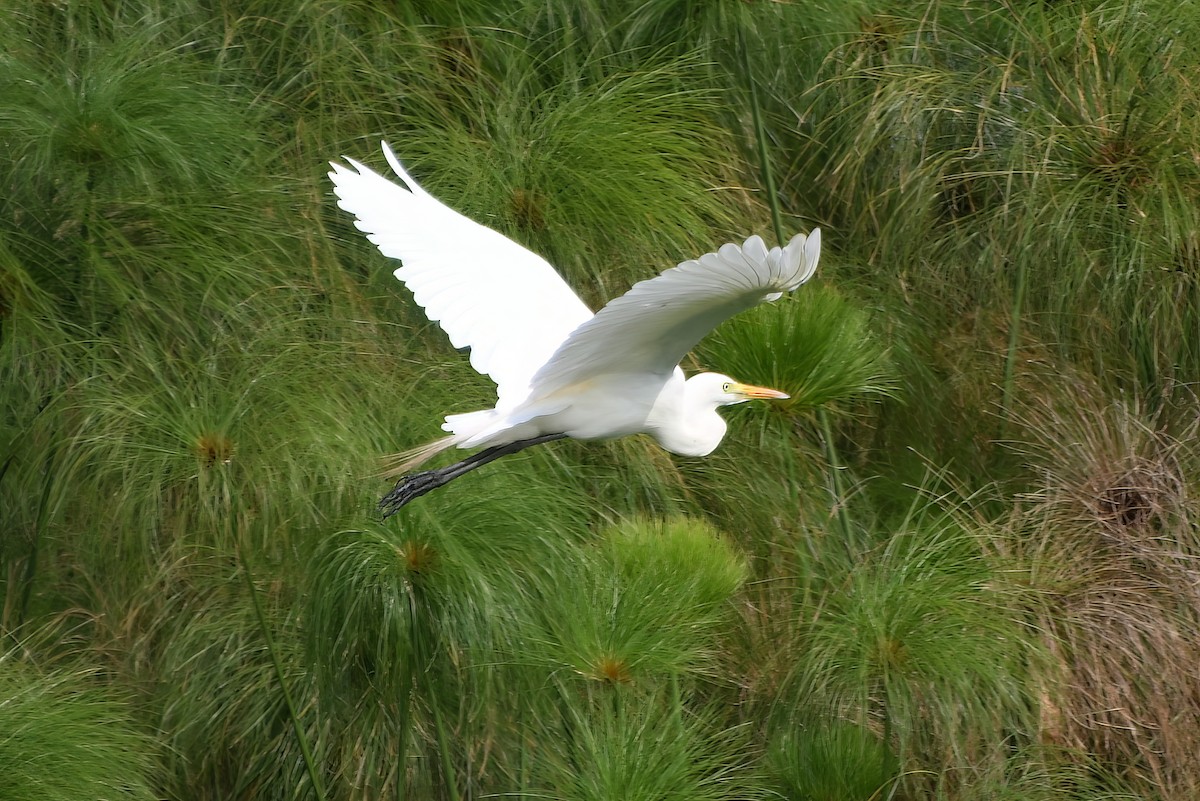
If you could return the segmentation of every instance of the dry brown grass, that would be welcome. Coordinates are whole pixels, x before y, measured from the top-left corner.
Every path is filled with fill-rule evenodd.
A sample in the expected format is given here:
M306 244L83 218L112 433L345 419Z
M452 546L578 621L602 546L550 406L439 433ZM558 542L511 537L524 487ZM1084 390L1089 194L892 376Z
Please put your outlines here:
M1137 402L1109 401L1090 381L1061 379L1052 390L1032 396L1044 400L1023 410L1023 451L1040 479L1040 486L1014 508L1010 540L1029 567L1037 620L1057 668L1043 699L1042 738L1049 743L1097 754L1114 764L1128 766L1129 778L1150 782L1167 798L1192 799L1200 792L1200 501L1196 496L1195 403L1182 415L1192 421L1182 426L1169 423L1171 409L1151 414Z

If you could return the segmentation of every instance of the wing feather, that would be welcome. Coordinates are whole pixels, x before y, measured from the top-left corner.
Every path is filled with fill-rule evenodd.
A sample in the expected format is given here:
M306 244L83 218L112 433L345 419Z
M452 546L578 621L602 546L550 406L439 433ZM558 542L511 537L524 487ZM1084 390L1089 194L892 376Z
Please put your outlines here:
M785 248L767 249L761 238L753 235L740 246L728 243L716 251L683 263L633 287L576 329L533 378L534 396L544 396L584 379L611 373L636 373L669 374L700 339L724 320L763 301L775 299L805 283L814 273L819 259L821 233L816 228L809 235L796 235Z
M531 378L575 328L592 317L591 312L547 261L497 232L471 220L437 201L408 175L385 142L384 155L404 186L393 182L355 160L346 158L349 167L333 162L330 175L340 207L354 215L357 226L384 255L404 262L393 274L409 288L429 319L438 323L456 348L471 347L471 366L495 380L502 404L519 402L527 394Z

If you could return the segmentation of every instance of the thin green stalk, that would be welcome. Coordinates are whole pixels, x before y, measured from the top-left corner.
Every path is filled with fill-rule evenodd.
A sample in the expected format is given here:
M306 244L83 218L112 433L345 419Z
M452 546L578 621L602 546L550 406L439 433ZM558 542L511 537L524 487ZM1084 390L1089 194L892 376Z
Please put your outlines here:
M1010 320L1010 328L1004 376L1002 406L1003 415L1002 422L1002 437L1011 416L1015 378L1015 367L1020 336L1022 311L1027 281L1027 261L1023 256L1019 261L1017 267L1016 284Z
M753 76L744 30L739 27L738 35L743 67L749 90L752 118L756 137L762 175L777 241L781 247L786 242L782 221L780 205L769 157L769 150L766 132L758 95L757 84ZM826 458L829 465L829 486L834 511L844 539L848 538L851 530L848 513L843 502L845 495L842 485L840 461L832 437L832 427L825 407L819 407L816 412Z
M849 548L851 528L848 513L844 502L845 494L841 478L842 469L838 453L833 440L832 427L829 416L824 407L819 407L816 412L826 458L829 468L829 489L834 510L837 521L843 535L843 540Z
M753 76L743 28L739 27L738 32L742 63L749 89L752 119L755 132L763 180L772 216L773 225L778 243L782 246L785 242L779 201L769 158L769 149L758 95L757 84Z
M325 801L326 795L323 783L317 770L309 744L300 722L284 673L277 651L270 633L256 588L250 564L240 543L238 553L242 568L242 572L250 594L258 623L269 652L295 734L300 745L308 774L318 801Z
M439 752L446 781L446 787L452 801L460 801L455 774L449 747L449 739L441 712L438 705L434 699L430 699L430 707L433 713L437 736Z
M21 594L14 628L21 626L27 618L37 572L42 534L46 526L53 471L57 450L57 446L52 445L47 453L43 466L43 482L29 554L26 559L24 574L21 583Z
M410 606L410 612L412 619L413 644L416 655L416 669L426 673L433 656L431 629L433 622L428 616L421 614L425 608L422 596L414 586ZM451 801L460 801L449 738L438 702L427 685L429 706L434 718L439 754L447 791ZM412 686L416 687L415 675Z
M409 737L411 703L414 685L414 670L411 664L405 672L401 689L399 694L397 715L399 732L398 737L396 761L396 798L400 801L404 801L406 796L407 770L407 748ZM398 654L396 659L403 660L403 656Z

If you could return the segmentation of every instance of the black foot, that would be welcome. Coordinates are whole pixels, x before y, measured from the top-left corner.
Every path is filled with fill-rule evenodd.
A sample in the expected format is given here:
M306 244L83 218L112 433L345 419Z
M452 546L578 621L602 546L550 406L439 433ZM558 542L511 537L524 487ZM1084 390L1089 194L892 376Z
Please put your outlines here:
M404 476L399 480L391 491L381 498L378 505L384 520L396 513L399 509L411 501L429 492L445 483L445 479L439 470L429 470Z
M440 468L411 474L401 478L392 490L381 499L378 505L385 520L411 501L431 491L468 472L505 455L517 452L533 445L564 438L567 434L551 434L492 447L477 453L457 463Z

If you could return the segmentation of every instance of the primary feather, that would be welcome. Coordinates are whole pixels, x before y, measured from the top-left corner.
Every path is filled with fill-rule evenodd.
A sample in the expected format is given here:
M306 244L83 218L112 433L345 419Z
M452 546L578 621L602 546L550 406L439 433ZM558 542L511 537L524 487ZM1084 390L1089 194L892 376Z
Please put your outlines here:
M741 246L726 244L716 252L682 263L653 278L638 283L574 331L533 378L534 393L548 393L592 375L618 372L668 375L703 336L729 317L799 286L811 277L817 266L820 243L819 229L808 236L797 234L786 247L767 250L760 236L752 236Z
M382 144L390 165L406 186L400 186L354 160L346 159L353 169L333 162L330 174L339 206L356 217L356 225L383 254L404 262L394 273L410 290L431 321L438 322L456 348L469 348L472 367L495 380L501 402L518 402L527 394L531 378L572 331L593 314L545 260L504 236L457 213L427 193L403 169L386 143Z

